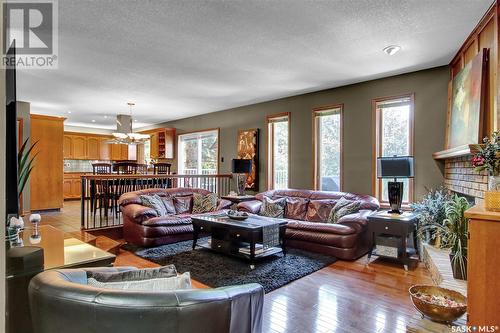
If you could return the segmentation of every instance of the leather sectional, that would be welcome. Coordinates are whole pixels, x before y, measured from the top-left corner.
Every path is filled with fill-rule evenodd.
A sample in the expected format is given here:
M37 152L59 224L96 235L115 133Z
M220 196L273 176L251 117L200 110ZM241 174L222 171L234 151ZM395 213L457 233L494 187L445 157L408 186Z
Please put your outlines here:
M238 209L244 211L255 214L259 213L264 195L271 199L286 198L285 217L288 221L285 238L287 247L293 247L334 256L340 259L350 260L356 259L368 252L371 240L367 232L367 216L379 208L379 201L372 196L340 192L329 192L305 190L273 190L257 194L256 200L243 202L238 204ZM341 217L337 224L325 223L334 204L342 197L349 200L361 202L360 212Z
M120 197L119 202L123 217L123 231L124 239L128 242L141 247L152 247L192 239L193 237L193 228L191 222L193 199L193 193L206 194L211 193L205 189L187 188L173 188L169 189L159 188L153 188L125 193ZM176 205L177 214L173 215L157 216L156 210L141 205L140 195L155 195L155 194L163 198L170 197L177 199L179 202L186 203L187 207L181 209ZM223 209L228 209L232 203L229 200L219 199L218 205L216 213Z

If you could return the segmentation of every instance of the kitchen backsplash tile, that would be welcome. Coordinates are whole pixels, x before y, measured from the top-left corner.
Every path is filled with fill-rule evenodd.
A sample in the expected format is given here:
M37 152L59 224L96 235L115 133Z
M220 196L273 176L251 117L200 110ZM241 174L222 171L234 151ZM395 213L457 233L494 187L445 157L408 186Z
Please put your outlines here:
M96 163L100 161L90 160L71 160L67 159L69 160L64 160L64 172L93 172L92 163Z

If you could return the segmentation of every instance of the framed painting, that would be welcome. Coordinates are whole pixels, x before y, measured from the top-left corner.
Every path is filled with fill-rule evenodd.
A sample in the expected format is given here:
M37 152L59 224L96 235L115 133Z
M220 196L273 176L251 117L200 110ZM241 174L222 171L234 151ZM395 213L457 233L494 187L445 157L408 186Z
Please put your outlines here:
M237 140L237 158L242 159L252 159L252 170L250 174L248 174L246 184L246 189L258 191L258 178L259 172L258 168L259 164L259 129L248 129L244 130L239 130Z
M451 97L448 113L446 140L446 149L456 148L479 143L482 137L485 90L486 77L485 73L488 49L483 49L468 63L464 67L452 80L450 93Z

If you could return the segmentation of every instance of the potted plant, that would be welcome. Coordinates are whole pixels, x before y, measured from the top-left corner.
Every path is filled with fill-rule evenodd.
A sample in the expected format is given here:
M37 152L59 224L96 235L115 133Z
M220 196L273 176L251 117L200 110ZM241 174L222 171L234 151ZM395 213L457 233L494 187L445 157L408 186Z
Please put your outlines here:
M421 201L413 203L409 206L413 211L419 214L419 220L417 234L421 240L429 244L439 247L441 246L441 235L438 228L432 226L443 225L446 215L445 209L446 205L451 199L452 197L449 190L442 186L437 188L428 190L428 193L423 197Z
M500 133L496 131L489 137L484 137L482 145L476 144L470 145L471 151L476 151L472 158L471 163L477 173L486 172L488 175L488 187L484 194L484 204L486 209L492 211L500 211Z
M449 237L448 242L451 247L450 258L454 277L458 279L467 280L467 254L468 232L468 220L464 215L465 212L470 206L469 202L463 197L455 195L451 201L446 205L446 216L445 225L448 229L449 233Z

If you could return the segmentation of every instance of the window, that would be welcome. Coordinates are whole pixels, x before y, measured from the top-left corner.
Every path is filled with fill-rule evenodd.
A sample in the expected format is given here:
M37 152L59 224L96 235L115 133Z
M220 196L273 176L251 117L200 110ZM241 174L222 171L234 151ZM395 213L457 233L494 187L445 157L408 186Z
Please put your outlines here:
M413 94L394 97L377 99L373 101L374 114L375 118L375 151L373 165L374 171L373 175L374 189L374 193L381 203L388 203L388 191L387 186L390 179L377 179L376 160L379 157L404 156L413 156L413 112L414 98ZM413 179L400 179L397 181L402 181L404 189L403 196L403 204L409 204L413 199Z
M314 189L325 191L340 191L342 187L342 117L343 105L336 105L334 106L324 107L313 110L313 134L314 168Z
M268 189L285 189L289 187L289 136L289 127L290 113L284 113L267 117L268 129Z
M218 144L219 130L215 129L184 134L178 136L178 147L179 151L178 166L178 173L186 175L196 174L199 175L206 175L217 174L218 170L218 152L219 154Z

